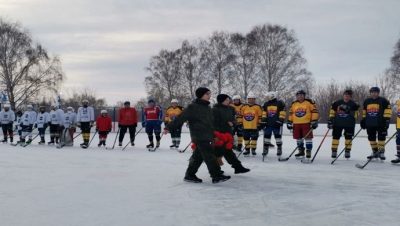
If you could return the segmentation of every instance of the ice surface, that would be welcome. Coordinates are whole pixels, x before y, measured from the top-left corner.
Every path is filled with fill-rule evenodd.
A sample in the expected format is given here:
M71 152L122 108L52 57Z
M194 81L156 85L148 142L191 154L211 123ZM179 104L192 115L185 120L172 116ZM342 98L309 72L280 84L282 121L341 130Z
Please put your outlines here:
M227 225L231 226L286 225L399 225L400 166L391 165L389 161L394 158L395 150L394 139L389 143L387 149L387 159L385 163L373 162L362 171L353 165L366 161L366 157L371 152L364 132L355 141L351 160L339 159L335 165L330 165L330 147L331 137L327 138L319 154L313 164L303 164L293 158L286 162L278 162L273 148L265 162L262 162L260 136L257 157L239 157L244 166L250 168L252 172L241 175L234 175L233 170L226 162L223 168L225 173L232 176L231 180L218 184L212 184L205 165L201 167L197 175L205 181L201 184L190 184L182 181L191 151L182 154L169 149L170 141L169 135L163 138L161 147L156 153L148 152L145 147L148 142L146 134L138 134L135 147L128 146L127 151L123 151L118 147L113 151L97 148L97 137L89 149L79 149L80 137L74 146L57 149L53 146L38 146L36 141L26 148L0 144L0 225L11 226L48 226L73 225L86 226L113 225L164 226ZM291 138L289 132L284 130L284 158L294 149L295 143ZM316 132L317 136L314 143L315 151L326 130L323 124ZM189 140L189 135L184 133L181 147L185 147ZM111 147L115 134L110 134L107 144ZM395 131L392 127L390 135Z

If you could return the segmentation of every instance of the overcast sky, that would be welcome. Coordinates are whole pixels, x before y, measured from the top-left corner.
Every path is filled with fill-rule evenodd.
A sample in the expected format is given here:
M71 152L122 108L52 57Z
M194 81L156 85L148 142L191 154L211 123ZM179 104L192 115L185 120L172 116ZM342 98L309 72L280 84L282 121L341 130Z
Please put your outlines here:
M144 77L148 74L144 69L147 65L149 58L163 48L170 49L177 48L184 39L194 40L208 37L214 30L222 30L232 32L248 32L253 26L268 23L280 24L295 30L301 44L304 48L309 68L318 83L322 83L335 79L339 81L360 80L371 81L388 67L395 43L400 37L400 0L348 0L344 1L334 0L250 0L245 1L225 0L139 0L0 0L0 16L11 21L18 21L31 32L34 38L45 46L50 52L61 56L67 79L64 85L64 89L87 87L95 90L99 97L105 97L110 104L127 99L133 101L145 96Z

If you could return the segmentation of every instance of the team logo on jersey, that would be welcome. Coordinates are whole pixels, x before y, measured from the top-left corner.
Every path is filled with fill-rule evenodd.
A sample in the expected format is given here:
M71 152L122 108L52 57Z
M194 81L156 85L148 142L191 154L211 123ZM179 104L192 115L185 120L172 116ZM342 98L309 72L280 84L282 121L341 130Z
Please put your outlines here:
M340 118L346 118L350 115L349 114L339 108L337 111L337 116Z
M300 117L299 118L303 117L307 114L307 110L303 108L297 108L295 112L296 117Z
M379 114L379 105L377 104L372 104L367 106L367 111L366 111L368 115L368 116L373 117L377 117Z
M246 121L253 121L255 118L255 114L253 113L245 113L244 116L243 116Z

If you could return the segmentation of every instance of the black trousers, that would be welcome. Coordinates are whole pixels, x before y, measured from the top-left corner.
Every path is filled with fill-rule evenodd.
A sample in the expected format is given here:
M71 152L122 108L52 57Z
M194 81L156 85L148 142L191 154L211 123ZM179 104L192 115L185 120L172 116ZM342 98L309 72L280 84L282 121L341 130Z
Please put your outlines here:
M195 175L203 162L203 160L206 164L211 177L213 178L217 177L222 174L221 173L221 169L217 162L217 161L213 146L212 147L212 142L208 141L203 141L199 142L195 142L196 146L196 148L191 157L189 160L189 164L187 169L186 171L186 175L190 176L191 175Z
M7 140L8 135L11 139L13 136L13 132L12 123L8 123L10 124L3 124L1 125L5 141L6 140Z
M231 168L237 168L241 166L242 166L241 162L240 162L235 154L232 150L228 150L223 147L216 147L215 149L216 153L216 157L221 157L223 156L228 163L229 164L233 167Z
M352 139L354 135L355 129L354 127L338 127L334 126L332 131L332 135L333 139L335 139L339 140L341 137L344 130L344 136L346 140L350 140Z
M120 131L119 138L119 142L122 142L127 131L129 130L130 140L132 143L135 140L136 126L132 125L120 125Z

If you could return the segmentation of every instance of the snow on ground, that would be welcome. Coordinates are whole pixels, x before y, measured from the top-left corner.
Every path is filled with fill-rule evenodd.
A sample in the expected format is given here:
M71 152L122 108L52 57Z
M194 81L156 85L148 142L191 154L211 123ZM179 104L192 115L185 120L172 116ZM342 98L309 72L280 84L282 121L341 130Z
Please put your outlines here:
M197 175L205 181L201 184L186 183L182 181L191 151L182 154L169 150L170 140L169 135L163 139L161 149L154 153L149 152L143 147L148 143L146 135L141 133L137 136L136 147L129 147L124 153L119 147L112 151L97 148L97 137L89 149L84 150L76 146L58 149L54 147L37 145L37 140L26 148L0 144L0 225L11 226L56 226L145 225L170 226L223 225L235 226L252 225L399 225L399 205L400 185L399 166L390 165L389 160L394 159L395 149L394 139L388 146L387 152L388 159L385 163L373 162L363 170L354 167L355 163L363 162L370 151L365 134L354 142L353 158L349 161L340 158L334 166L330 165L330 137L328 137L314 163L309 165L300 163L294 158L286 162L278 162L273 150L265 163L261 161L261 144L256 157L241 157L243 164L251 169L251 173L235 176L229 165L225 164L222 169L233 179L219 184L212 184L204 164ZM289 136L284 136L284 156L288 155L296 144ZM189 134L184 133L182 147L189 141ZM323 135L326 127L321 125L316 134ZM315 141L315 150L322 138L318 135ZM115 134L110 134L108 145L112 143Z

